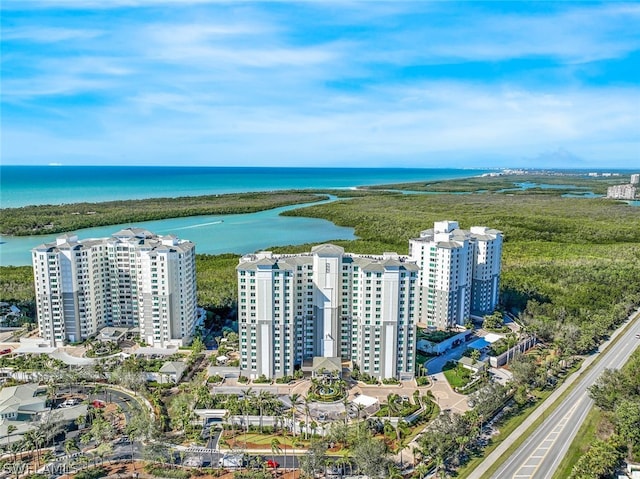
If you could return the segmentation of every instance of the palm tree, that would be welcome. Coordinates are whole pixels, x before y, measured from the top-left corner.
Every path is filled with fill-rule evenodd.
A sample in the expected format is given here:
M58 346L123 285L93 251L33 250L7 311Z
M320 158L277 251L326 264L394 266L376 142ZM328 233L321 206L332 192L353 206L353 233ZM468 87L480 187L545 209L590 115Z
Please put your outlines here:
M349 456L341 456L335 461L335 465L339 467L341 471L341 478L348 465L349 469L349 475L351 475L353 471L352 470L353 467L350 459Z
M387 396L387 402L388 418L390 422L392 413L396 414L400 411L399 404L400 400L400 396L395 393L389 393Z
M43 453L43 463L46 464L50 462L54 459L54 455L52 451L50 450L48 450Z
M402 479L403 477L402 473L394 463L390 462L388 465L386 479Z
M9 445L11 434L17 430L17 428L15 425L11 424L10 423L7 427L7 448Z
M92 434L90 433L85 433L80 436L80 444L81 444L85 446L89 444L91 442L92 438Z
M360 428L360 425L361 413L365 411L366 407L365 405L360 403L356 403L355 406L356 406L357 414L357 435L359 439Z
M254 395L251 387L243 391L243 397L241 405L242 412L243 412L245 429L244 440L245 448L246 450L247 436L249 427L248 418L249 409L251 405L251 397Z
M348 396L347 396L341 401L343 402L345 418L345 425L347 425L348 419L349 418L348 413L348 407L349 403Z
M36 468L39 469L40 465L40 457L41 449L46 439L45 432L41 429L36 429L27 432L24 436L24 440L33 445L36 451Z
M275 463L275 457L276 453L278 453L282 452L281 444L279 440L278 439L274 437L271 441L270 446L271 446L272 458L274 465Z
M95 451L100 458L101 462L101 464L103 464L105 456L111 454L113 451L113 445L109 442L104 442L106 443L101 443L96 449Z
M78 428L79 429L80 429L85 425L87 420L86 416L82 415L79 415L74 422Z
M309 404L312 402L306 396L303 401L304 401L305 421L305 439L309 440L309 423L310 409Z
M22 461L15 461L9 465L12 471L15 475L16 479L19 479L20 474L23 473L27 464Z
M66 455L71 455L72 453L80 451L80 449L76 441L74 440L67 440L64 446L64 450Z
M301 395L297 393L292 393L289 397L291 404L291 410L290 408L291 415L292 433L295 438L295 414L297 410L297 406L299 402Z
M10 452L13 454L13 462L15 462L18 454L31 449L30 445L26 442L23 440L13 442L9 447Z
M260 422L260 433L264 432L263 431L263 424L264 406L268 404L270 398L270 394L267 391L261 390L257 397L257 402L259 410Z
M294 437L292 440L292 455L296 456L295 455L295 448L298 447L302 446L302 444L298 438Z

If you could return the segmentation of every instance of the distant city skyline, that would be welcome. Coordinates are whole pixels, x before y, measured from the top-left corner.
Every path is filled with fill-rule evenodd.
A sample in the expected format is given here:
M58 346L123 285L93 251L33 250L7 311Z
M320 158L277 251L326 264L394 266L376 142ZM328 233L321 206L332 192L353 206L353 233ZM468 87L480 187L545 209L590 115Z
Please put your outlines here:
M640 3L612 2L232 2L200 0L7 0L0 5L2 52L0 157L3 164L240 166L397 167L612 169L640 167L640 84L636 66L640 63Z

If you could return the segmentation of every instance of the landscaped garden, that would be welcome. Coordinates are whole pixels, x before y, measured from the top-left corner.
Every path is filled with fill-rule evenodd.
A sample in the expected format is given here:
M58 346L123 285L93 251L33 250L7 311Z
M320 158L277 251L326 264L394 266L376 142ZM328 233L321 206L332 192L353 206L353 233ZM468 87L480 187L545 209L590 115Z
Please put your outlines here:
M459 331L439 331L441 330L431 331L422 330L418 332L418 339L424 339L433 343L440 343L460 333Z
M447 380L452 388L461 388L465 386L472 381L472 377L473 375L472 371L460 364L454 361L449 361L443 368L443 372Z
M347 393L347 386L346 382L340 379L332 378L322 378L324 379L313 378L311 381L311 386L307 395L307 398L312 401L327 402L334 402L343 399Z

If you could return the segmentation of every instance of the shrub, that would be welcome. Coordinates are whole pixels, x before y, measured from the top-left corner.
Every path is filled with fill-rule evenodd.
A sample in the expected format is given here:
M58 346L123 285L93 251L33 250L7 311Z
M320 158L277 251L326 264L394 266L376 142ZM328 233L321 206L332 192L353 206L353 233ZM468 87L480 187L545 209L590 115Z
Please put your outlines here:
M75 479L96 479L109 476L106 470L104 467L100 466L101 467L96 467L82 471L75 475Z
M177 479L186 479L190 478L193 474L189 471L180 469L175 469L164 466L157 464L147 464L144 469L148 474L159 477Z
M271 379L267 378L264 374L262 374L257 378L252 381L256 384L266 384L271 383Z
M276 377L275 382L278 384L287 384L293 381L295 379L291 376L285 376L277 378Z
M430 384L430 381L428 377L426 376L422 376L424 377L420 377L416 378L416 382L418 386L425 386Z

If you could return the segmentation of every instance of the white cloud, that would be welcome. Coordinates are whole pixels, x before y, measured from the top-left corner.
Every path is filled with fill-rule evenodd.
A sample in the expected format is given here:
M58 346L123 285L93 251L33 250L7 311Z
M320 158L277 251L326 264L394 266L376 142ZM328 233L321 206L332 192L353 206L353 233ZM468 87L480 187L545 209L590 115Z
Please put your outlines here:
M84 152L115 162L120 158L134 159L152 158L157 162L205 164L259 164L267 159L271 165L303 164L355 166L367 162L402 161L403 166L438 166L429 159L444 157L476 165L479 158L514 158L533 157L540 151L564 147L589 161L609 143L621 145L634 138L639 118L633 105L625 100L638 94L627 90L593 90L579 93L563 92L538 93L510 88L486 88L482 86L447 83L427 83L420 88L387 92L388 101L378 102L372 100L358 111L351 108L299 109L292 111L284 105L261 108L208 105L206 96L198 99L206 103L192 102L189 96L148 94L135 98L139 108L116 107L99 120L103 131L83 134L81 140L71 133L55 136L34 130L29 133L30 141L50 145L49 151L57 151L60 156L47 158L53 161L81 157ZM170 105L182 114L176 115L155 113L151 124L140 107L141 103ZM406 98L417 98L419 91L441 99L439 104L401 101ZM609 156L621 163L631 161L629 149L618 148ZM8 144L16 144L10 134ZM618 119L613 125L609 123L611 118Z
M21 28L4 28L2 32L3 41L24 40L32 42L43 43L59 42L71 40L83 40L95 38L104 34L104 32L99 30L75 29L70 28L38 27L23 27Z
M547 13L506 13L472 2L452 9L439 4L344 2L327 7L325 3L223 3L162 10L162 2L115 1L111 6L127 6L115 16L97 6L87 22L55 19L37 11L9 31L12 50L3 55L3 156L14 162L28 161L36 153L30 145L42 143L48 160L69 163L68 158L89 158L101 162L144 161L163 163L306 164L352 165L391 162L426 166L426 159L435 157L476 164L479 158L533 158L538 152L563 147L586 159L600 157L611 144L611 156L624 162L637 153L640 92L631 78L626 89L580 79L580 66L562 66L604 58L621 58L638 48L638 35L631 27L640 14L636 5L555 4ZM553 81L546 78L547 71L524 67L515 75L491 75L503 60L538 58L554 64ZM428 77L429 73L407 74L404 70L442 63L439 82ZM446 64L467 62L477 65L460 75ZM47 37L56 39L34 49L28 42L44 42Z

